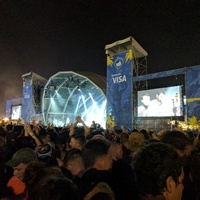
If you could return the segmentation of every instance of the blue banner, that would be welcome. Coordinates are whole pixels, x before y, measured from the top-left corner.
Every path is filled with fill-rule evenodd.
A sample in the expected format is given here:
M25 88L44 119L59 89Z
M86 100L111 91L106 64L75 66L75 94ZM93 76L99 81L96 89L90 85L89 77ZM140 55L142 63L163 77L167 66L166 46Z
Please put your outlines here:
M128 50L130 51L123 52L118 54L116 54L111 57L108 54L107 59L107 115L111 116L114 121L115 121L116 127L116 128L120 128L121 125L124 125L125 128L131 128L132 126L133 110L133 99L132 94L133 86L132 59L132 50Z
M192 117L195 116L199 121L200 119L200 66L193 66L195 67L191 67L187 68L186 73L186 88L187 106L187 113L188 117Z
M143 81L153 79L172 76L183 74L185 73L185 69L184 68L180 68L180 69L171 70L162 72L158 72L156 73L143 75L135 77L134 77L133 81L135 82L139 81Z
M30 80L25 80L23 83L23 91L22 108L22 119L26 122L30 122L31 118L32 101L32 81Z
M10 117L11 115L11 100L7 100L6 103L6 117Z

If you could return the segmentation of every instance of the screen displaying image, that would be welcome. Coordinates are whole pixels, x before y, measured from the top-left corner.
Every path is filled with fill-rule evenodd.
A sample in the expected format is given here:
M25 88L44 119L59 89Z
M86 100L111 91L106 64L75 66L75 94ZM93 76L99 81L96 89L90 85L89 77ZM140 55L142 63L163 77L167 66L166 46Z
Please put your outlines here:
M138 96L137 102L138 100L138 117L158 117L177 116L181 116L183 115L182 96L182 86L174 86L170 87L161 88L146 90L140 91L139 90L137 94Z
M18 106L12 106L11 111L11 120L19 120L17 119L21 118L21 110L22 106L20 105L16 105Z

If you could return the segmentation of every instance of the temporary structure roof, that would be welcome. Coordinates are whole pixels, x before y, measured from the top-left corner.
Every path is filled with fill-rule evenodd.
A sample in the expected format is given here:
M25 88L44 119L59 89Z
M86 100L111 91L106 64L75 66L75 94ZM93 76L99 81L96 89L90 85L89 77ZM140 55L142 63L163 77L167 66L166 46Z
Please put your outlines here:
M113 43L106 45L105 48L106 54L113 55L118 53L121 52L131 49L133 50L133 53L136 58L147 57L148 55L148 54L139 44L133 37L128 37L128 38L121 40L119 40Z

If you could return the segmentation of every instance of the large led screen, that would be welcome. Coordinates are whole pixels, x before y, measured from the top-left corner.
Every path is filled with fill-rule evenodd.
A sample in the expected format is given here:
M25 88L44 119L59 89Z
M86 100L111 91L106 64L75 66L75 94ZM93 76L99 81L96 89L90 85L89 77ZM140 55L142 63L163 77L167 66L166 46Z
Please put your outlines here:
M21 114L22 106L20 105L16 105L18 106L12 106L11 111L11 120L19 120L17 119L21 118Z
M137 109L138 117L165 117L182 116L183 114L183 107L182 100L183 102L182 95L182 86L173 86L171 87L159 88L140 91L139 90L137 94L138 96L138 107Z

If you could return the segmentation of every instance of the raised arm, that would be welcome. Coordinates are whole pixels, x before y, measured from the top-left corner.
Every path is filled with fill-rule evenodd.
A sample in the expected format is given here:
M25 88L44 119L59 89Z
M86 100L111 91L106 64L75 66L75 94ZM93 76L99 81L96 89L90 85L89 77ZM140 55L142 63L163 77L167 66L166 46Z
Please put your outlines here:
M77 119L72 125L71 124L69 128L70 132L69 130L69 136L73 135L74 133L75 127L76 127L78 123Z
M30 136L35 142L37 147L38 146L42 144L35 134L33 132L30 126L30 124L25 124L24 126L25 132L25 136Z
M70 136L74 134L75 127L76 127L78 123L81 123L82 124L84 129L84 134L86 138L90 133L90 128L87 127L87 126L80 116L77 116L76 119L75 123L70 126L70 130L69 134Z
M80 116L77 116L76 121L77 119L78 123L82 123L84 130L84 134L86 138L90 133L90 129L85 123Z

